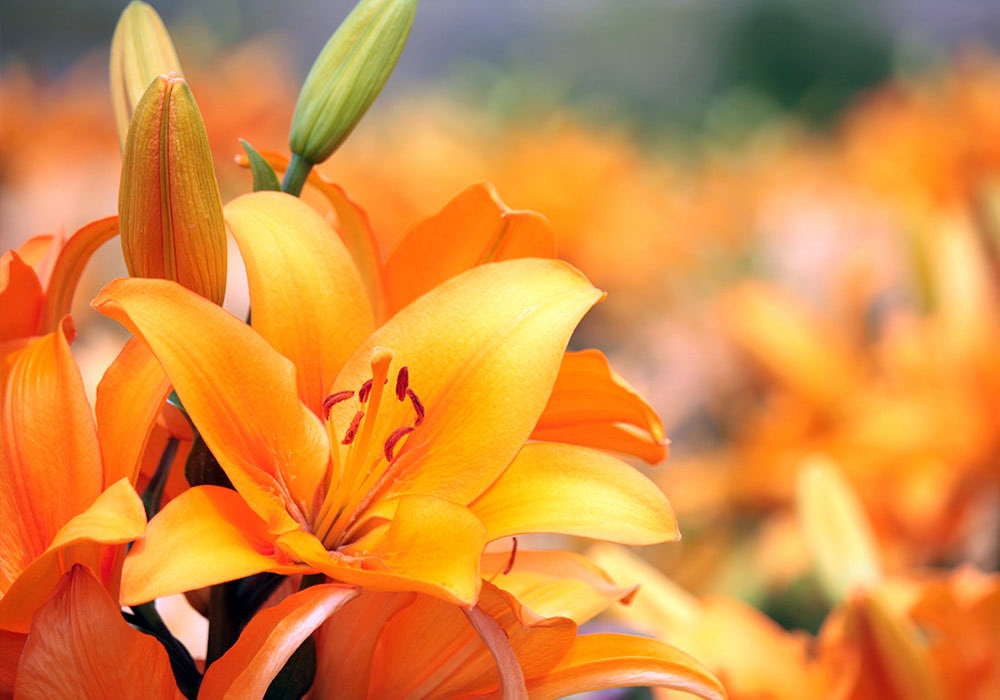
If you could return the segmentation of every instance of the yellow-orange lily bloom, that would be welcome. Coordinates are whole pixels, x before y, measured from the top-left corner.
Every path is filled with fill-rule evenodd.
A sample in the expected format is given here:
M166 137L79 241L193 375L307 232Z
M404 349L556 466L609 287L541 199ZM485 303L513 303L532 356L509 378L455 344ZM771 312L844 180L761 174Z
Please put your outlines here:
M171 282L133 279L114 282L99 295L94 306L143 337L160 361L195 424L237 491L205 486L182 493L156 516L126 562L122 601L134 603L259 572L321 571L335 580L379 590L414 590L466 605L475 602L480 586L479 557L487 540L525 532L558 532L633 543L653 543L677 537L676 523L664 495L626 463L585 447L538 443L525 446L550 396L569 336L581 316L602 296L576 270L556 260L524 259L478 266L429 291L376 329L366 290L346 248L313 209L287 194L262 192L240 198L227 207L227 219L248 265L254 328ZM536 489L552 488L551 497L520 509L525 479Z

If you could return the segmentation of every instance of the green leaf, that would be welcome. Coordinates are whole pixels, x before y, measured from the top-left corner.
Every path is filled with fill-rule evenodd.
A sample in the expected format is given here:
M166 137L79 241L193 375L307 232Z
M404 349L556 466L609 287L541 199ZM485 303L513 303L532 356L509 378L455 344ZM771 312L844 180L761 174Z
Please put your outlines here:
M281 185L275 172L270 165L254 148L251 144L240 138L240 142L247 154L253 178L253 188L255 192L264 190L277 191L281 191Z

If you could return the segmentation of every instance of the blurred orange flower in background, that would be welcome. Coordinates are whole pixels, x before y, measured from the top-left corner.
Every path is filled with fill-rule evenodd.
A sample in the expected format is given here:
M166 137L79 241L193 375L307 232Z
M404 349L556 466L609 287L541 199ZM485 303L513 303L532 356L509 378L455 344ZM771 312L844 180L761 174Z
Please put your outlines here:
M965 566L949 571L923 571L892 575L884 573L875 538L859 502L832 461L815 456L801 466L798 503L801 535L815 558L816 571L832 605L817 635L782 629L757 609L735 598L717 595L694 596L633 554L612 545L596 545L591 551L592 558L621 584L643 581L630 607L612 610L614 617L690 651L718 675L731 698L792 698L811 697L863 699L874 698L988 698L1000 683L1000 577Z

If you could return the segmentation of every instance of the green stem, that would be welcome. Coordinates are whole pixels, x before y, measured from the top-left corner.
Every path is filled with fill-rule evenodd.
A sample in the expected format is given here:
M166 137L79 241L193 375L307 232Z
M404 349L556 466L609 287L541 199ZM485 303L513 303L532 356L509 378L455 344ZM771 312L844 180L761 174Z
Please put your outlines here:
M313 165L297 154L293 153L290 164L284 175L282 183L282 190L287 193L295 196L299 196L311 170Z
M156 638L166 649L178 688L185 697L193 700L197 696L202 678L188 650L170 631L156 609L153 601L142 605L131 606L132 615L126 617L136 628Z

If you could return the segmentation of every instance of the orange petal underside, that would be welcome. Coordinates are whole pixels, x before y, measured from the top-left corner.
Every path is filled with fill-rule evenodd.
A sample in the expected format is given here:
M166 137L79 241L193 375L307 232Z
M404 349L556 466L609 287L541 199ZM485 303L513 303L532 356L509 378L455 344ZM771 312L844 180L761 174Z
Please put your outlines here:
M593 634L578 637L571 651L549 673L528 681L529 696L543 700L559 698L573 694L612 687L633 686L661 687L679 690L710 700L724 700L727 696L719 680L690 656L666 644L652 639L616 634Z
M532 212L514 211L502 203L492 186L478 183L461 192L437 214L421 222L402 239L385 262L387 310L389 316L437 285L475 266L489 262L526 257L553 257L555 253L554 235L545 218Z
M532 435L533 439L557 442L566 442L633 455L651 464L662 461L667 455L667 441L662 423L652 408L640 395L612 370L605 356L597 349L566 353L549 401Z
M13 340L35 336L38 332L44 301L43 287L34 269L15 251L9 251L3 255L3 279L0 288L0 307L5 311L0 317L0 343L7 343Z
M293 594L275 606L259 611L242 632L236 643L207 669L198 697L203 699L264 697L269 685L289 658L307 637L339 608L359 594L356 589L330 583L311 587Z
M146 344L137 339L132 339L125 346L106 371L98 386L95 410L105 468L105 483L125 478L136 484L141 463L143 450L152 432L157 416L170 389L170 384L161 366Z
M105 243L118 234L119 229L117 216L113 216L91 222L70 236L60 250L55 262L47 287L44 308L40 323L40 332L44 333L53 330L60 319L70 313L74 294L85 267L95 252Z
M18 670L15 696L29 698L124 698L141 696L145 698L161 699L182 697L176 687L167 652L157 640L130 627L122 618L119 606L95 578L82 567L75 567L61 579L52 598L35 616Z
M57 331L33 341L20 352L9 374L3 398L3 459L0 463L0 558L0 585L5 589L21 570L49 547L58 530L72 518L87 509L102 490L103 473L95 426L80 373L66 337L73 329L68 317Z
M61 575L76 563L86 565L113 592L117 591L119 565L124 551L119 545L132 541L141 536L146 523L145 514L141 500L127 480L122 479L103 492L83 511L67 522L54 537L48 549L29 564L15 579L0 600L0 627L20 631L27 631L33 613L48 596Z

